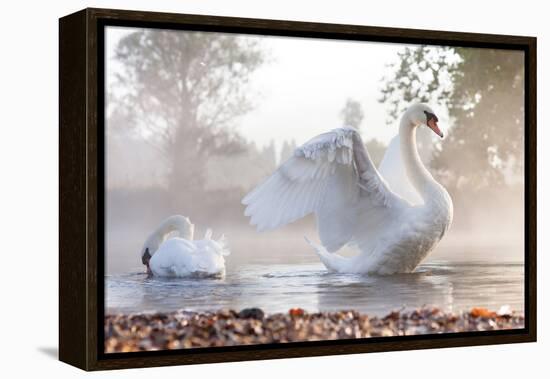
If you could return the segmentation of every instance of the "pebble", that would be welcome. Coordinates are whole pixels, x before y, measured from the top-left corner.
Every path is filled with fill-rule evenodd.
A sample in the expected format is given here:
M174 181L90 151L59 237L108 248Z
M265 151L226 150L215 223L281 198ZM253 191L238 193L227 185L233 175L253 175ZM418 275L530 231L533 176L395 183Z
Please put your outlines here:
M264 312L259 308L245 308L238 313L238 317L242 319L251 319L262 320L264 317Z
M126 314L105 315L105 353L118 352L145 351L205 347L326 340L364 338L383 336L430 334L524 328L524 316L507 308L495 312L482 308L473 308L470 312L447 313L438 308L424 307L407 312L394 311L383 317L373 317L354 311L325 312L309 313L300 308L292 308L286 313L267 314L259 308L246 308L239 312L224 309L217 312L196 313L182 310L168 313Z

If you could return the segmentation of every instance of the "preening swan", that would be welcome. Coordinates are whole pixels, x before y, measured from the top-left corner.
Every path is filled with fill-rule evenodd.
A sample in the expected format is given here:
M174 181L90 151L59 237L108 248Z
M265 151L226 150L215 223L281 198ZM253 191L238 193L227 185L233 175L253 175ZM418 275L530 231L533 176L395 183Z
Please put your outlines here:
M294 155L279 167L270 177L244 197L242 201L246 206L245 214L259 231L271 230L292 222L312 213L316 216L318 231L322 246L313 245L324 265L331 271L350 273L368 273L387 274L411 272L434 249L451 225L453 212L452 200L446 190L435 180L422 163L416 147L416 128L424 124L441 137L444 137L437 124L438 119L430 107L424 104L410 106L401 118L398 138L390 145L381 165L381 171L376 169L358 132L351 128L339 128L315 137L295 150ZM349 259L333 253L345 245L356 246L360 253Z
M230 253L226 246L225 238L223 236L218 240L213 240L211 229L207 230L203 240L193 240L194 226L187 217L176 215L165 219L160 225L146 240L141 251L142 263L147 267L147 271L150 275L162 277L208 277L223 276L225 272L225 257Z

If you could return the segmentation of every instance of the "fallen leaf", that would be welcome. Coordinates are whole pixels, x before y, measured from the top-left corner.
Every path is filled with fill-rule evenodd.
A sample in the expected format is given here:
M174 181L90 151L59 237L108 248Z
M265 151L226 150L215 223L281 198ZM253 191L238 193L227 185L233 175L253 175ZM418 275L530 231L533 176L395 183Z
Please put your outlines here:
M471 316L476 317L481 317L488 318L495 317L496 315L496 313L485 308L479 308L475 307L477 308L472 308L470 312Z
M295 317L300 317L304 315L304 310L300 308L293 308L289 310L289 315Z

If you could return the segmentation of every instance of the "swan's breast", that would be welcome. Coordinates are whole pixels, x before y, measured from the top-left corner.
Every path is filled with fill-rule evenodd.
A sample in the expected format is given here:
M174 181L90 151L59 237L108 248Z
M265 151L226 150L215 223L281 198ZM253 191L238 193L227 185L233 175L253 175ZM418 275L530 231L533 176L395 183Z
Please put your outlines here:
M382 274L388 274L412 272L427 256L437 245L448 228L449 220L449 213L444 211L438 211L428 210L421 206L411 208L395 226L392 230L387 231L380 240L370 259L365 263L369 266L367 271Z

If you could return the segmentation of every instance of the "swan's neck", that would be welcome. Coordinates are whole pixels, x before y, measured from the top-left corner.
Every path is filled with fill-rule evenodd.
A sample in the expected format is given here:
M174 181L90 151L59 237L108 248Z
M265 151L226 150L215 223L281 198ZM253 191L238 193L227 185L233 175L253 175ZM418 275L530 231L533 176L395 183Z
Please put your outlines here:
M406 116L401 121L399 133L400 135L400 148L403 161L407 175L412 184L419 193L425 203L432 199L434 191L438 193L441 187L433 178L422 162L417 150L416 141L416 128Z
M150 235L145 244L150 250L150 254L153 254L171 233L176 232L179 237L189 240L193 240L194 236L194 225L187 218L180 216L171 216L160 224L154 232Z
M167 222L163 225L163 229L161 233L164 237L173 232L177 232L180 237L189 240L193 240L194 236L194 225L186 218L179 216L173 216L167 220Z

